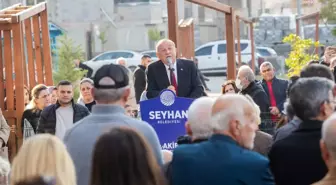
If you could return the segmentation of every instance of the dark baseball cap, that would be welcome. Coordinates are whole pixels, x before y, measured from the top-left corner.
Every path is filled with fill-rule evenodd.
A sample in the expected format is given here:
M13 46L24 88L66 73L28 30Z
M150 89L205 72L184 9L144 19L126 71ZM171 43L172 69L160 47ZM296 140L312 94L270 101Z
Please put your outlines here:
M94 87L100 89L116 89L120 88L125 87L128 85L129 85L129 78L128 74L129 72L124 66L113 64L108 64L110 65L105 65L98 69L93 79L94 83ZM108 77L111 78L114 82L113 84L107 85L102 85L99 83L104 77Z

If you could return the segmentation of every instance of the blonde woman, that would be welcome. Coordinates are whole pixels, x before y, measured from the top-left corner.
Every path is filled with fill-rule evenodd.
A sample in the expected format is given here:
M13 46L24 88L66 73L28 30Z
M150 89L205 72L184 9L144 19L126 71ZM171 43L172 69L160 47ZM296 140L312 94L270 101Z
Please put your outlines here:
M76 178L74 164L61 140L60 140L55 136L48 134L39 134L25 140L17 155L14 159L12 164L12 168L10 176L10 185L14 185L19 182L32 178L36 176L50 176L56 179L56 185L76 185Z

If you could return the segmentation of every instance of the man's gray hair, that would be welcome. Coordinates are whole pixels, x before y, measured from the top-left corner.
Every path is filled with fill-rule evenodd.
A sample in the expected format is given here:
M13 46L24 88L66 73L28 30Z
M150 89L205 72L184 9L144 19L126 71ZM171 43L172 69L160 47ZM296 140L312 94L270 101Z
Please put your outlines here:
M322 128L322 139L326 145L334 160L335 158L336 160L336 113L333 113L328 119L324 121Z
M271 65L273 64L267 61L263 62L260 66L260 71L263 71L261 70L262 68L263 67L267 67L265 66L272 68L270 69L274 69L273 65Z
M311 119L317 117L320 113L320 108L323 103L329 100L330 91L332 91L334 87L334 82L325 78L317 77L313 77L309 78L302 78L298 79L290 90L289 95L290 103L296 116L303 120Z
M241 73L243 77L246 77L249 82L251 82L255 81L255 76L253 71L249 66L245 65L244 65L240 67L238 73Z
M175 48L177 46L175 44L172 40L168 39L164 38L166 39L162 39L158 41L155 48L156 48L156 52L158 52L158 50L161 44L165 42L167 42L171 43Z
M93 91L94 92L93 95L95 100L99 102L116 102L121 99L127 89L129 89L129 86L125 86L127 87L124 87L116 89L100 89L94 88ZM108 77L104 77L99 81L99 85L113 85L116 83L112 79Z
M215 101L213 98L207 97L203 97L195 100L190 106L188 110L188 122L190 125L191 130L194 138L207 138L211 136L212 135L212 131L211 120L212 116L211 115L212 107Z
M212 127L214 131L219 131L228 130L229 128L230 122L233 120L237 120L242 124L247 123L244 121L246 112L245 111L245 106L247 105L251 105L252 109L253 108L251 103L242 95L238 95L234 94L232 95L230 94L226 95L225 94L226 98L235 99L236 101L229 102L232 104L232 105L229 106L218 112L214 114L213 113L212 123ZM235 103L236 104L233 104L231 103Z
M124 61L127 62L127 60L125 58L121 57L120 57L116 59L116 64L118 64L119 66L120 62L120 61Z

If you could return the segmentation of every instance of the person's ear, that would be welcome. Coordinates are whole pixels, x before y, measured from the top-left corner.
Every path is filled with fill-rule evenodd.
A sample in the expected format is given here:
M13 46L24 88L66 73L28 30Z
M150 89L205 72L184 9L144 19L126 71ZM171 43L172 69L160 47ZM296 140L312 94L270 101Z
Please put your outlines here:
M238 120L232 120L231 122L230 120L229 127L230 133L235 137L239 135L239 131L241 128L241 126Z
M188 120L185 124L186 133L190 136L192 136L192 131L189 123Z

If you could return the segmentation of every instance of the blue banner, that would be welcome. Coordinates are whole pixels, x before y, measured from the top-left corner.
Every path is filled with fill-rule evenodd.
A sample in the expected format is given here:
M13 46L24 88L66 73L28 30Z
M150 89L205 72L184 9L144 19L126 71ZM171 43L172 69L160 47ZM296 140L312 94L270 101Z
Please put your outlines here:
M187 112L189 107L194 99L185 98L177 97L173 91L167 89L162 91L158 97L148 100L140 102L140 111L142 120L148 122L155 130L158 135L162 149L169 150L173 150L177 145L176 141L179 136L187 134L186 133L184 124L187 120Z

